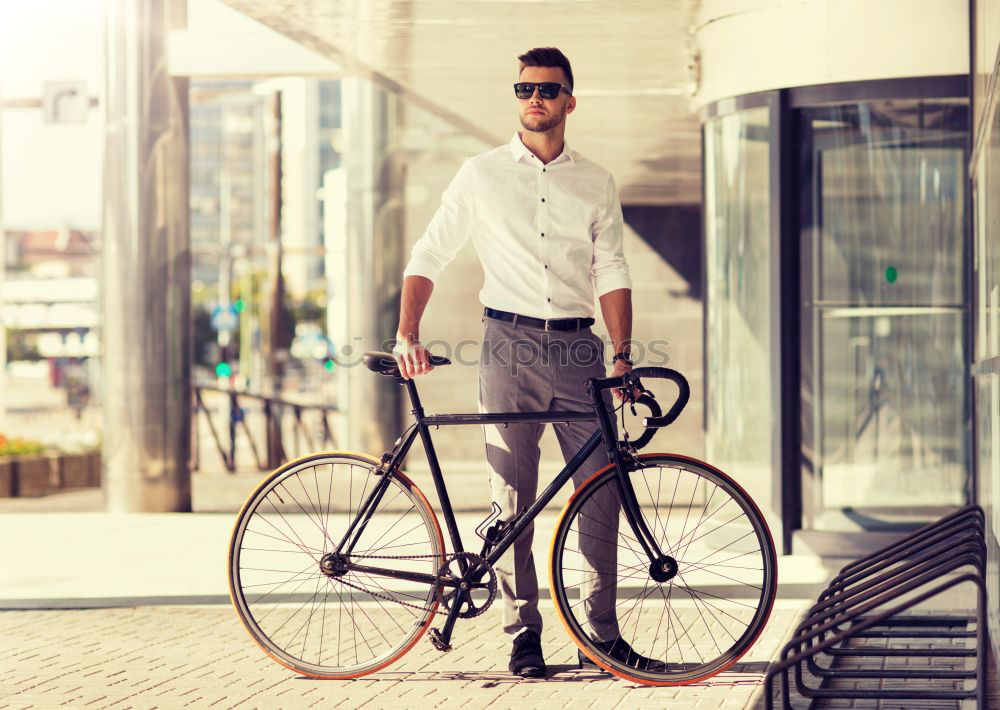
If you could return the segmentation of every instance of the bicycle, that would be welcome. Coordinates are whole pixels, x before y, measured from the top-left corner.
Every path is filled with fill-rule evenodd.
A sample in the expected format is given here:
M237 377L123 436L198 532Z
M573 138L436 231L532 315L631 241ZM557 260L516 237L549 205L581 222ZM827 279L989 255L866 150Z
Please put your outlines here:
M561 513L551 542L549 581L558 616L575 644L598 666L625 680L647 685L681 685L703 680L727 669L749 650L766 625L777 590L776 552L767 523L749 495L726 474L705 463L683 455L638 452L686 406L690 392L683 374L669 368L639 367L622 376L585 380L594 411L425 415L414 380L402 378L392 354L372 352L362 358L367 368L406 386L415 420L380 458L344 451L318 452L284 464L263 480L245 503L233 528L228 561L230 594L239 617L256 643L275 661L307 677L347 679L373 673L398 660L430 629L430 640L438 650L448 651L457 619L481 615L496 597L495 563L598 446L604 444L610 462L575 490ZM497 506L475 531L484 543L478 555L464 548L430 434L430 427L594 420L599 427L531 505L503 521ZM417 436L421 437L453 551L448 554L440 524L428 500L398 466ZM621 386L634 415L636 403L649 409L640 438L618 441L600 392ZM676 383L679 395L665 416L640 378L664 378ZM652 664L616 654L607 634L610 622L619 638ZM441 628L429 628L439 610L447 614ZM430 356L434 367L450 364L448 358ZM598 542L606 544L599 560L593 551Z

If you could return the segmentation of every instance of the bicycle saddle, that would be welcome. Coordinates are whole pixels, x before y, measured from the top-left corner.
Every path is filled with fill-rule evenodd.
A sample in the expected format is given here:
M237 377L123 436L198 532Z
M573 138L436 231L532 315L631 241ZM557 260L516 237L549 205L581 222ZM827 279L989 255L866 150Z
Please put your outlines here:
M403 381L395 359L391 353L371 351L363 354L362 359L365 366L370 370L379 374L397 378L401 381ZM428 353L430 364L434 366L446 365L451 363L450 359L440 356L436 356Z

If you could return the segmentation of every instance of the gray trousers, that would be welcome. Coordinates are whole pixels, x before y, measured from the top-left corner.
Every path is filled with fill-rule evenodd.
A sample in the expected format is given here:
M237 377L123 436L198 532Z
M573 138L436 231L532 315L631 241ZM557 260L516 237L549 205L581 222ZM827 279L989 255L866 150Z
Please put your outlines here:
M479 407L480 413L566 411L593 411L593 405L583 385L587 377L607 377L603 356L603 342L588 327L575 331L548 331L483 316L484 333L479 372ZM619 517L618 499L607 488L585 507L575 524L579 541L571 534L566 547L579 543L579 554L567 553L565 565L579 570L580 581L572 582L581 591L582 609L586 615L585 630L597 640L612 640L619 635L615 609L617 550L616 542ZM534 501L538 490L539 443L545 423L514 423L484 426L486 450L493 501L500 505L502 519L508 521ZM542 620L538 610L538 585L532 551L533 523L501 558L496 566L503 605L503 631L514 635L526 628L541 633ZM574 456L597 428L596 422L552 423L565 461ZM602 443L572 476L577 488L595 472L610 463ZM611 407L612 394L604 391L605 406ZM546 472L545 486L558 471Z

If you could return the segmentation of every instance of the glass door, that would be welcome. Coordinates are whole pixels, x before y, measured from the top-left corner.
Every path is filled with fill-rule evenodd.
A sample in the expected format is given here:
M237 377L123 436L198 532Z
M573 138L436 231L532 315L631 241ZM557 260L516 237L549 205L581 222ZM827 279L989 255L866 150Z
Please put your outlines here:
M884 529L896 523L927 518L943 507L963 505L969 498L968 309L964 271L966 222L967 101L959 99L872 101L801 109L798 115L802 308L803 527L823 530Z

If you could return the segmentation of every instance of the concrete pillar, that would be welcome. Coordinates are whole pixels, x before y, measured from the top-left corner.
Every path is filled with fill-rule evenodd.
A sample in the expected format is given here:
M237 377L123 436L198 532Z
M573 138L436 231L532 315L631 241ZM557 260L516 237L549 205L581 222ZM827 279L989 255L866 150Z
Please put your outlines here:
M360 364L360 356L364 351L384 349L386 340L394 337L398 320L402 270L404 266L403 167L397 146L401 132L401 106L397 96L385 91L366 79L349 77L342 80L342 122L347 203L346 224L348 298L347 311L347 342L338 344L338 359L347 369L346 401L340 404L347 412L347 440L339 442L343 447L377 454L392 444L402 429L401 403L402 387L369 371Z
M184 3L170 0L106 0L106 128L103 224L103 360L105 376L103 446L104 484L109 511L191 511L189 458L191 438L191 360L189 192L188 151L188 81L167 75L166 42L168 29L183 24Z

